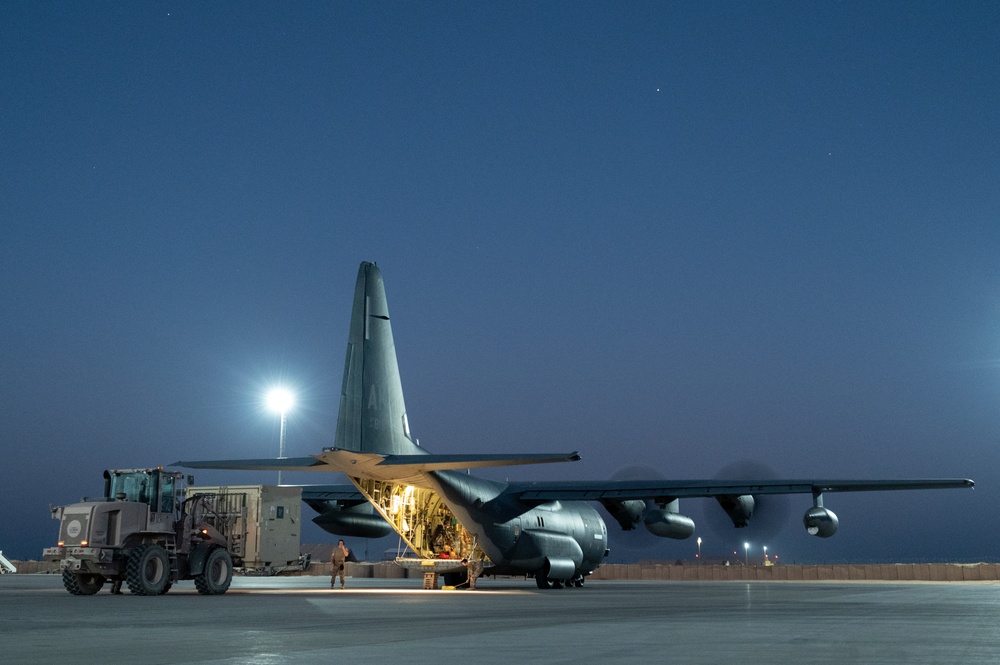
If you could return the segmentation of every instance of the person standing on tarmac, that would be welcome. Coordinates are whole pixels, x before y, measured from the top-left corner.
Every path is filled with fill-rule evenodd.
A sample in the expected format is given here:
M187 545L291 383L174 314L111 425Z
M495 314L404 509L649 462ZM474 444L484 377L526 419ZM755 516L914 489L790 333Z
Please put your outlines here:
M476 579L483 573L483 564L481 560L474 559L462 558L462 564L467 568L467 580L469 590L476 590Z
M346 547L344 541L341 539L333 550L331 557L331 589L336 588L335 583L338 573L340 578L340 588L343 589L345 584L345 565L348 559L350 552Z

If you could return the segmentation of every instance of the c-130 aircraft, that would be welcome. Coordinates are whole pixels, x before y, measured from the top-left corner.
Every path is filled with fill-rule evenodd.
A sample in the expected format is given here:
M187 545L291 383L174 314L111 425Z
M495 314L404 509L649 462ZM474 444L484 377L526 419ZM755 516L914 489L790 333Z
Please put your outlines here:
M444 573L447 583L464 577L461 558L485 560L489 574L532 575L540 589L582 584L610 553L605 521L590 502L601 503L624 530L634 530L640 523L655 536L678 539L690 537L696 529L693 520L679 512L680 498L714 498L737 527L746 527L753 514L756 496L771 494L808 494L813 500L802 521L809 535L830 537L838 530L838 517L824 505L824 494L839 492L960 488L973 488L972 479L866 480L643 480L617 481L499 482L470 475L466 470L483 467L575 461L580 458L577 452L558 454L430 454L410 435L382 276L375 263L362 262L358 273L347 348L335 445L311 457L220 461L181 461L174 465L192 468L343 472L353 484L304 486L303 499L321 514L313 520L332 534L362 537L384 537L393 528L416 557L396 560L407 566Z

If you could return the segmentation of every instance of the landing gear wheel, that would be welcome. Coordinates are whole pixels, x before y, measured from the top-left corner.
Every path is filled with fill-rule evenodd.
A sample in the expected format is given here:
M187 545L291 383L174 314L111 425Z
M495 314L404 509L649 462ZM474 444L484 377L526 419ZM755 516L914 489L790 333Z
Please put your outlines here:
M202 573L194 576L194 583L199 593L207 595L217 595L224 594L230 586L232 579L233 564L229 553L225 548L217 547L210 551L206 559Z
M585 577L581 575L574 579L572 583L577 587L584 587Z
M140 546L133 550L128 559L126 570L126 581L131 592L136 595L153 596L162 594L170 581L169 558L165 549L157 545L148 544Z
M554 580L550 580L551 586L554 589L558 589L563 588L564 584L564 580L558 580L552 579Z
M73 595L92 595L97 593L103 587L105 580L103 576L92 574L87 574L75 573L65 569L62 574L63 582L66 590Z
M535 578L536 584L539 589L549 589L553 587L549 579L542 573L536 573Z

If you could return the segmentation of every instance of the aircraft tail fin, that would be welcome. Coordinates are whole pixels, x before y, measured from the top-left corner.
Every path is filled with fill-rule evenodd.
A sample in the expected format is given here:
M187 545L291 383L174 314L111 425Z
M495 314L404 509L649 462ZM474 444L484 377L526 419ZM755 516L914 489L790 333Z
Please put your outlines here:
M383 281L380 271L374 263L363 262L360 266L357 279L349 334L335 444L337 449L386 455L411 455L424 453L410 436Z

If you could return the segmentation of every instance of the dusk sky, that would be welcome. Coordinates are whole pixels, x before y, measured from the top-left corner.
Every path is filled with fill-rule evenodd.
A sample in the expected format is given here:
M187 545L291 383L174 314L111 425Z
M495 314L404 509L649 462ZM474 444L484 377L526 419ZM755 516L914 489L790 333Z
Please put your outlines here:
M829 541L809 537L800 523L811 497L789 497L782 528L762 533L720 527L726 516L712 501L683 501L710 556L764 545L788 562L999 561L1000 421L1000 5L994 2L114 2L21 1L0 3L0 548L8 558L37 558L57 537L48 506L101 494L103 469L165 465L180 459L276 457L279 419L263 406L266 389L283 382L299 395L288 425L287 454L301 457L333 444L354 281L361 260L376 261L384 275L409 420L422 445L433 453L581 452L580 463L499 470L491 478L594 479L652 474L678 479L744 475L741 459L783 478L971 477L976 490L827 495L842 527ZM613 560L693 558L696 544L625 534L608 518ZM274 482L276 473L202 472L198 484ZM341 483L343 475L285 474L286 483ZM331 542L335 538L309 525L303 542Z

